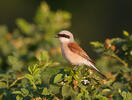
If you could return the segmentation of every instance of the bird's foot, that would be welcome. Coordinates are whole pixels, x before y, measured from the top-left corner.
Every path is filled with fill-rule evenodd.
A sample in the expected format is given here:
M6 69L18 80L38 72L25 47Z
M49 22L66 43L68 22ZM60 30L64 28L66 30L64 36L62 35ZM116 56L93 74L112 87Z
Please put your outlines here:
M78 68L78 66L74 66L73 69L73 70L77 70Z

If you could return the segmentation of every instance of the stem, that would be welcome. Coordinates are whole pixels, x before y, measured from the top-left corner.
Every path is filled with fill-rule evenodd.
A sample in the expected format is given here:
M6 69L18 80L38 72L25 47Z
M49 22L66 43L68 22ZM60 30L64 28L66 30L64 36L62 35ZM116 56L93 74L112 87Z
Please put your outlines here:
M128 66L128 64L123 60L116 55L115 54L111 54L113 55L111 56L115 58L123 64L125 65L123 66Z
M14 86L15 84L16 86L16 83L20 80L24 79L26 77L24 76L18 78L8 87L10 88Z
M7 80L6 78L7 88L9 87L9 81L8 77L9 75L7 73Z

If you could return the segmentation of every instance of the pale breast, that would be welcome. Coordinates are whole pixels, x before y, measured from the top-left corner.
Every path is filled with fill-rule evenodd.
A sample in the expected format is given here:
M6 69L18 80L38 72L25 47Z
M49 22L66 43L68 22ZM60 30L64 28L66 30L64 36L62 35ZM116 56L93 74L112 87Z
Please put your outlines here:
M74 65L81 65L85 64L83 63L84 59L85 58L83 58L70 50L67 45L67 43L63 44L65 43L61 44L61 46L62 54L67 61Z

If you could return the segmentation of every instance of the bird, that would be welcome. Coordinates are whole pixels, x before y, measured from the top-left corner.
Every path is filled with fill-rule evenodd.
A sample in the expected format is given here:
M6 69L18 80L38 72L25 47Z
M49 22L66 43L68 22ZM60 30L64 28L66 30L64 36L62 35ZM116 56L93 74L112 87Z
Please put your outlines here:
M91 59L87 54L75 41L73 35L70 31L64 30L60 31L57 35L56 33L55 38L58 38L60 42L61 50L62 54L66 60L70 63L75 66L78 66L85 65L94 70L98 73L104 78L106 78L106 77L103 73L102 74L100 70L96 68L94 61L92 60Z

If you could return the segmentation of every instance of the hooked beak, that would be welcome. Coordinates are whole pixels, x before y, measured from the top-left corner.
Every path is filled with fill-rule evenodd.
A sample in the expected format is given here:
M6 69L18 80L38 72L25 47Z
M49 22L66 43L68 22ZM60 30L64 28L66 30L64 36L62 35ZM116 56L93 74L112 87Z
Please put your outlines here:
M54 36L56 37L54 38L59 38L58 34Z

